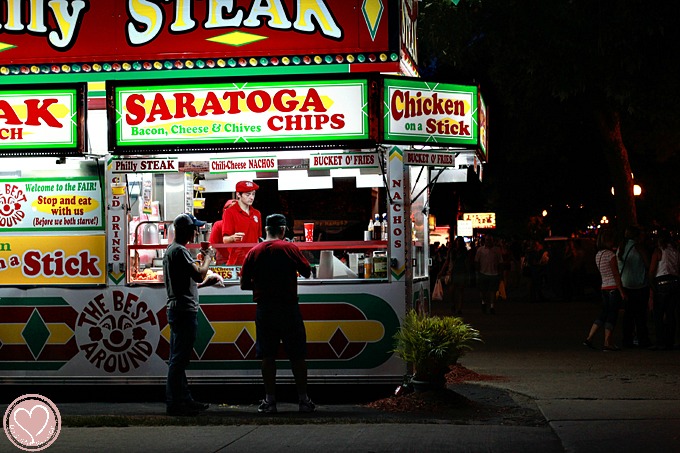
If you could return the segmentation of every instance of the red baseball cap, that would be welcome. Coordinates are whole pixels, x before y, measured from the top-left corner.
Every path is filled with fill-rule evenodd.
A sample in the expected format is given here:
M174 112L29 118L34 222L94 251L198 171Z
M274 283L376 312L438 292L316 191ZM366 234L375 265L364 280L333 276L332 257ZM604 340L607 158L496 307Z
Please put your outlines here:
M240 192L241 193L255 191L259 189L259 186L255 183L251 181L239 181L236 185L235 190L236 192Z

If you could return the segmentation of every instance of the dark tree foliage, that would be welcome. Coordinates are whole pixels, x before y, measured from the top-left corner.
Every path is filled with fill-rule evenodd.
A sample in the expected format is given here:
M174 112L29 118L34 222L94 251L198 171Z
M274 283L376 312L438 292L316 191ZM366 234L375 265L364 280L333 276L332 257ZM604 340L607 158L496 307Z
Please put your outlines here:
M459 83L479 85L489 107L489 163L482 189L485 208L499 212L499 218L527 218L545 208L559 214L564 227L604 215L617 218L620 226L630 223L677 225L680 205L679 162L680 117L677 110L680 97L680 26L680 2L625 0L461 0L456 7L448 0L420 1L419 34L419 63L423 76ZM640 198L633 198L631 173L644 192Z

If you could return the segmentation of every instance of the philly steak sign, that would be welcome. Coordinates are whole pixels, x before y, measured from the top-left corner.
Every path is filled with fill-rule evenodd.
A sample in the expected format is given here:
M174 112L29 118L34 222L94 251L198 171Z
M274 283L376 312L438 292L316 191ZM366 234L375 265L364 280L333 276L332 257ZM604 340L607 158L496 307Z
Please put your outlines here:
M31 74L31 65L46 65L48 72L50 67L73 63L86 64L90 67L124 61L223 58L242 56L259 57L305 55L309 52L321 51L333 56L345 53L398 51L388 37L398 28L399 3L395 1L328 0L34 0L5 0L0 3L0 65L27 65Z

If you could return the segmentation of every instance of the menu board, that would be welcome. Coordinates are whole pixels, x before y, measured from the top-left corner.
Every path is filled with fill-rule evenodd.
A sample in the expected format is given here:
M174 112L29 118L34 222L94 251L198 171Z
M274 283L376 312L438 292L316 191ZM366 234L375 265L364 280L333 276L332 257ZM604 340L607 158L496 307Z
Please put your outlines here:
M36 89L23 86L11 86L7 85L0 87L0 154L29 155L69 155L82 153L85 140L85 84L73 84Z
M102 194L100 181L94 177L66 177L59 178L0 179L0 232L29 231L41 230L46 231L104 230Z
M134 86L109 84L107 90L113 101L109 107L109 145L116 152L139 151L139 147L160 148L165 146L192 149L247 146L257 143L325 142L369 139L368 114L368 80L343 80L281 81L260 82L254 81L240 83L228 82L184 85Z
M73 236L0 236L0 280L3 285L48 285L101 284L105 283L105 265L106 239L103 233L97 234L79 235L75 241Z
M384 139L388 142L398 142L419 143L432 145L439 144L449 144L475 147L479 146L478 105L478 90L476 86L464 86L412 79L392 79L386 78L384 82Z

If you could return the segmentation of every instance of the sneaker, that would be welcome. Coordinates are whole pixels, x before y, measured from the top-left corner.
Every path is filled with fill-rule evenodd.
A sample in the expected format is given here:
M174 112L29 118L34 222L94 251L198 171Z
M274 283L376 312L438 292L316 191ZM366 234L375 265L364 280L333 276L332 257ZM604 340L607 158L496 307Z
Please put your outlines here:
M583 345L591 349L598 349L594 346L593 342L587 339L583 341Z
M267 402L266 400L262 400L260 405L258 408L258 413L277 413L277 409L275 401L274 403Z
M315 412L315 405L312 401L312 400L308 398L307 401L300 401L299 404L299 412L308 413Z
M204 411L208 409L210 405L211 404L194 401L190 401L185 404L186 408L200 411Z

